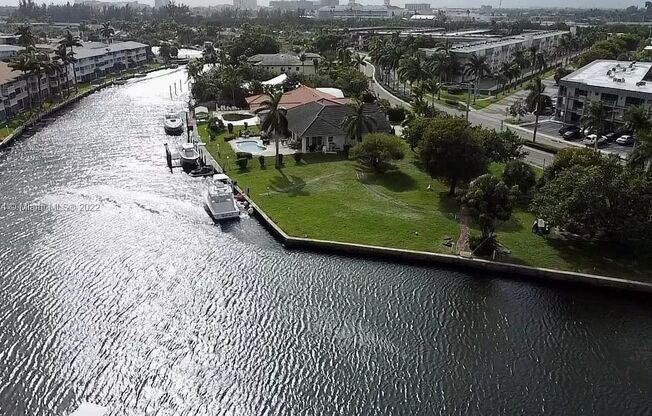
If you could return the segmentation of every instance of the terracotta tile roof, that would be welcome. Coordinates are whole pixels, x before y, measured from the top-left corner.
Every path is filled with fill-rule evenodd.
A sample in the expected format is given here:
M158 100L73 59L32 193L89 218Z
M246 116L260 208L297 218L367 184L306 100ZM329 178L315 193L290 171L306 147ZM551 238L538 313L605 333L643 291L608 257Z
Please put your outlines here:
M308 103L320 100L328 100L338 104L347 104L351 102L351 100L347 98L337 98L330 94L305 86L301 86L293 90L287 92L283 94L280 104L287 109ZM263 101L269 97L266 93L252 96L245 98L251 110L255 110L260 106Z

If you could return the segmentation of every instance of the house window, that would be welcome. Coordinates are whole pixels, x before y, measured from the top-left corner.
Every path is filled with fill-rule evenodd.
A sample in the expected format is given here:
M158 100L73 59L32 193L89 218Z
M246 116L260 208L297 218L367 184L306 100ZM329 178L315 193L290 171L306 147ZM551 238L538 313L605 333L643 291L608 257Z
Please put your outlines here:
M329 144L334 142L334 138L333 136L329 136L328 138L328 142Z

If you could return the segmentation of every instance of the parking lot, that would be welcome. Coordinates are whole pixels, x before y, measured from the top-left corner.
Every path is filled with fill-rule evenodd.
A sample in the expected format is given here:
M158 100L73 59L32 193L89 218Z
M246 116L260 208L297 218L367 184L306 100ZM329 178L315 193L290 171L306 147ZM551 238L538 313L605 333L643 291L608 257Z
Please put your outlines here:
M566 141L559 135L558 131L564 124L558 121L552 120L544 120L539 122L538 135L544 136L548 136L547 138L558 143L564 143L567 145L582 145L582 140ZM624 158L629 156L632 152L633 148L632 146L622 146L615 143L610 143L605 146L600 148L600 150L610 153L614 153L619 155ZM534 124L525 124L520 126L527 129L532 129Z

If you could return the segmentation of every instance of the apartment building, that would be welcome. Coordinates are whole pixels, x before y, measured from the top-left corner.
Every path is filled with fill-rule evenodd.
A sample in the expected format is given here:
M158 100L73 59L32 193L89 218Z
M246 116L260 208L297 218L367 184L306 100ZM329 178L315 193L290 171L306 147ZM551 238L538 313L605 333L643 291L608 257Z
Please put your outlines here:
M82 47L78 47L74 48L76 63L75 67L78 81L83 82L87 82L98 77L119 69L133 68L144 64L147 60L147 45L141 43L130 41L107 44L100 42L92 42L84 43Z
M385 19L395 17L401 17L410 13L407 9L389 5L364 5L353 3L348 5L330 6L320 7L317 11L317 17L320 19L355 19L360 20Z
M24 48L20 46L11 45L7 44L0 44L0 60L6 60L15 57L20 51L24 50Z
M39 81L40 83L40 99L44 100L57 91L59 88L63 90L74 85L72 66L71 64L68 69L68 79L66 79L65 69L52 75L42 74L40 80L35 76L29 77L29 90L26 80L21 72L12 70L8 63L0 61L0 122L4 122L12 118L29 107L30 100L28 94L28 90L31 96L32 105L38 105L39 101Z
M248 62L255 66L265 69L277 75L285 73L288 74L294 73L299 74L312 75L316 73L318 64L321 59L320 55L312 53L305 53L305 61L301 61L299 56L291 54L277 53L279 54L258 54L248 58Z
M613 127L623 122L622 119L625 109L634 105L644 105L649 113L652 109L652 62L630 62L610 60L597 60L572 73L560 80L557 104L558 117L564 122L575 124L580 122L586 108L591 102L599 101L610 109L610 122Z
M233 0L233 8L244 10L257 10L257 0Z
M486 57L486 61L492 72L496 72L502 63L511 61L514 57L514 53L518 50L526 50L533 46L542 51L552 52L554 48L562 37L570 33L566 31L539 31L537 32L530 32L515 36L505 37L497 39L488 39L483 41L464 43L458 43L452 46L452 51L459 59L463 65L473 55ZM436 49L421 49L428 56L436 52Z

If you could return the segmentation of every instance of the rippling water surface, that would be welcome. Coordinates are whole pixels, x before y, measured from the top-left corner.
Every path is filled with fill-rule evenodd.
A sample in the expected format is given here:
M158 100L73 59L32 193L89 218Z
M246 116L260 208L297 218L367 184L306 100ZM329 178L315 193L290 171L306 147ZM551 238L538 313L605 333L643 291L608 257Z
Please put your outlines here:
M111 415L272 415L601 414L650 414L652 393L652 310L644 300L627 294L501 279L452 271L282 250L252 218L224 227L213 225L201 204L202 181L165 169L161 116L170 108L183 110L187 96L169 99L169 85L186 76L179 70L158 73L124 86L106 89L89 97L34 134L0 154L0 244L0 415L66 415L85 400L109 406ZM12 204L38 204L59 209L18 209Z

